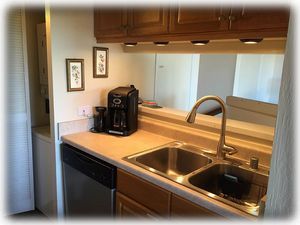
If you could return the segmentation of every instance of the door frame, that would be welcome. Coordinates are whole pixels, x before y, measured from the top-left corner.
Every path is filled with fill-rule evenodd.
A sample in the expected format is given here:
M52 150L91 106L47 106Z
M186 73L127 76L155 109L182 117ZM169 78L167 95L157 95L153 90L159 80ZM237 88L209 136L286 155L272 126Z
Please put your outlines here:
M30 102L29 79L28 60L27 41L26 18L25 13L25 9L23 6L21 10L22 24L22 34L24 65L25 95L26 108L27 126L28 151L29 155L28 156L29 172L31 201L30 204L30 208L32 211L35 207L34 185L33 168L33 158L32 143L32 139L31 118Z

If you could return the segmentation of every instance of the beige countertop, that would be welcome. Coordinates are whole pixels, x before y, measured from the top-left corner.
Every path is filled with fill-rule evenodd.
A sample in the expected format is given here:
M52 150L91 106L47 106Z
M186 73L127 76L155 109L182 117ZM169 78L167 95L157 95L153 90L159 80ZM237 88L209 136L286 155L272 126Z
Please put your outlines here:
M83 132L62 136L62 141L71 145L94 156L106 161L122 169L159 186L176 194L187 199L212 211L231 219L245 218L255 220L256 218L248 214L204 195L184 186L139 167L121 159L127 156L133 154L171 142L176 140L151 133L140 129L131 135L126 137L115 136L102 133Z
M42 139L48 142L51 142L51 139L50 126L48 125L44 126L41 126L32 128L32 131L33 135L37 136L37 137Z

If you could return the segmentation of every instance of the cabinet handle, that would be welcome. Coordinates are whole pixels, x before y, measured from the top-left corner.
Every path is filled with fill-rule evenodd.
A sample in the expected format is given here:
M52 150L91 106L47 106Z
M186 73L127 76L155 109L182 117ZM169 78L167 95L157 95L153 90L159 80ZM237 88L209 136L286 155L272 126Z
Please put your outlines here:
M242 18L245 14L245 7L243 6L241 14Z
M232 27L232 22L236 20L236 17L233 15L229 15L228 20L229 18L230 23L229 21L229 29L233 28Z

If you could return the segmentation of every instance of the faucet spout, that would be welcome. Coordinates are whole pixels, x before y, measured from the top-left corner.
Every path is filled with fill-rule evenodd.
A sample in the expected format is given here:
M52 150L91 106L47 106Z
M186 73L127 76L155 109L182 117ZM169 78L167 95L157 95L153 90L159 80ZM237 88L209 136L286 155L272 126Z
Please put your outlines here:
M219 103L220 107L221 105L222 115L221 126L220 137L217 148L217 158L219 159L223 159L225 158L225 154L227 154L231 155L237 152L238 150L233 147L226 144L225 141L226 118L226 109L224 101L219 97L217 96L209 95L201 98L196 102L191 110L188 114L185 120L189 123L194 123L197 111L197 110L202 103L209 100L213 100Z

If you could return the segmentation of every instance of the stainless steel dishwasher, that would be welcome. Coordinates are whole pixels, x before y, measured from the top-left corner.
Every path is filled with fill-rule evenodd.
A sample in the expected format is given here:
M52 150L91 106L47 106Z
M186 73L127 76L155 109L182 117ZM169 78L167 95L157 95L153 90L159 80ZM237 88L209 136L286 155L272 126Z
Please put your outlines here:
M67 217L78 217L89 216L96 217L100 216L105 217L111 217L115 214L116 167L106 162L79 150L74 147L67 144L62 144L63 173L64 191L65 215Z

